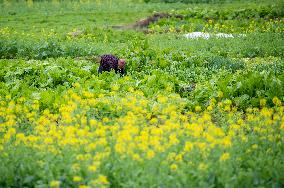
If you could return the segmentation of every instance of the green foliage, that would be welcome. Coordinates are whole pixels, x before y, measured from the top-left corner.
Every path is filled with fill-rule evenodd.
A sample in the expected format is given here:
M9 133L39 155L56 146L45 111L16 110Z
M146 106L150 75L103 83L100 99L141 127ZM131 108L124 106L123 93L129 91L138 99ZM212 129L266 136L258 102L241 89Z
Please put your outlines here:
M217 148L206 154L211 157L206 162L209 168L205 171L198 169L203 156L199 156L198 149L193 150L192 156L186 156L193 166L179 166L180 171L174 173L160 163L168 157L163 153L151 161L142 164L127 158L119 158L114 154L103 161L99 170L107 176L111 187L282 187L284 182L283 153L284 149L279 136L273 136L282 122L274 115L272 119L276 122L268 130L273 132L263 137L258 134L255 124L242 124L237 121L245 121L249 115L244 113L250 109L265 109L261 101L266 100L265 106L275 110L275 97L284 102L284 69L283 2L263 2L223 0L166 0L122 1L34 1L24 2L0 1L0 102L12 100L6 105L14 111L20 121L12 125L17 127L17 131L29 136L35 129L35 122L17 112L14 101L25 99L24 105L26 113L30 115L31 108L36 101L40 107L35 111L35 117L49 113L58 113L64 104L69 108L69 101L78 106L72 114L72 118L80 115L87 118L87 125L90 119L94 119L101 123L106 117L111 120L103 125L114 124L113 119L127 116L135 106L138 110L138 116L142 114L139 110L148 112L149 119L139 123L147 127L151 118L158 118L165 109L174 114L178 112L180 116L186 116L189 125L204 118L197 112L192 115L197 106L206 110L215 99L219 105L230 103L229 108L235 108L235 112L229 115L218 105L212 112L212 123L226 131L230 129L231 123L242 126L243 135L248 135L247 143L242 142L240 137L233 140L236 147L223 151ZM20 146L15 147L0 148L0 187L48 187L50 180L59 178L62 187L78 187L72 180L74 173L69 167L78 161L75 155L86 152L81 148L75 151L74 148L61 148L61 155L37 152L34 148ZM126 77L121 77L113 72L97 73L98 65L95 61L95 57L105 53L111 53L126 60ZM183 15L183 19L173 18L161 19L144 30L116 30L110 26L117 25L126 25L153 14L153 12L166 12ZM186 39L183 34L194 31L216 33L220 32L233 34L235 38ZM82 99L87 98L83 91L87 91L92 94L89 99L99 99L89 108L75 100L78 95ZM239 158L232 157L229 162L219 165L218 160L221 152L235 153ZM135 95L149 102L144 109L139 109L141 104L125 100ZM89 179L87 170L89 163L80 162L83 168L77 173ZM6 131L1 128L4 118L0 113L0 147ZM161 95L169 97L162 108L158 99ZM250 147L257 143L262 150L251 152ZM182 151L180 147L172 147L165 153ZM180 141L183 145L189 137L181 137ZM175 110L167 109L168 105L177 106ZM55 127L66 125L59 125L60 117L56 121ZM80 127L81 119L73 126ZM67 101L65 96L71 96L72 100ZM92 126L85 129L98 129ZM94 141L100 136L93 136ZM123 98L128 104L124 105Z
M246 108L248 106L259 106L259 100L263 98L267 100L270 105L273 105L272 101L273 97L278 96L276 97L283 98L284 94L283 86L284 80L284 76L283 72L275 77L275 75L265 71L260 72L250 72L242 73L232 76L227 76L221 80L217 84L219 89L223 92L225 97L233 100L236 104L242 108Z

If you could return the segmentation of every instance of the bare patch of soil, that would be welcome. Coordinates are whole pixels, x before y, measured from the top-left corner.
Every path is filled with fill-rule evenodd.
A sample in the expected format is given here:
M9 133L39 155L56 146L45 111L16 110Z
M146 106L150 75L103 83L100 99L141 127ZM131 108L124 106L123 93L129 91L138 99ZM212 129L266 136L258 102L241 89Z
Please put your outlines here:
M179 19L183 19L185 17L182 15L174 15L167 13L154 13L154 14L144 19L139 20L132 24L121 26L112 26L112 28L121 29L143 29L148 28L148 27L151 23L155 23L156 22L160 19L166 18L170 18L174 17Z

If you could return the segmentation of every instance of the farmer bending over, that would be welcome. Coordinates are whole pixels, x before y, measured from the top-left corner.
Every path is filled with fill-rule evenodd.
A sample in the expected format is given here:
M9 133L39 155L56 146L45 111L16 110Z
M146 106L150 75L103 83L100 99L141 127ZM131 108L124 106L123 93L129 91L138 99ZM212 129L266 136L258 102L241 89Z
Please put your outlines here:
M98 73L102 73L104 71L110 72L112 70L116 71L114 72L116 73L120 73L121 76L125 75L125 69L124 71L125 64L126 64L124 59L119 59L115 56L110 54L105 54L100 57L100 65L98 71Z

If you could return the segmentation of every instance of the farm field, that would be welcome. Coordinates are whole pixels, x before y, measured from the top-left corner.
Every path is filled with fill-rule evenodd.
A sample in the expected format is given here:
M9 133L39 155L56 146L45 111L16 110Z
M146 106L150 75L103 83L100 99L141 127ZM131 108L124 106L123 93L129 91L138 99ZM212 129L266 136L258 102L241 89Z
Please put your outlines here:
M195 187L268 187L279 188L284 187L284 1L184 0L124 0L90 1L86 0L62 1L14 1L0 0L0 188L13 187L61 188L66 187L127 187ZM98 74L97 56L110 53L126 60L126 75L122 77L113 72L105 72ZM164 13L172 16L156 20L145 27L135 27L136 22L159 13Z

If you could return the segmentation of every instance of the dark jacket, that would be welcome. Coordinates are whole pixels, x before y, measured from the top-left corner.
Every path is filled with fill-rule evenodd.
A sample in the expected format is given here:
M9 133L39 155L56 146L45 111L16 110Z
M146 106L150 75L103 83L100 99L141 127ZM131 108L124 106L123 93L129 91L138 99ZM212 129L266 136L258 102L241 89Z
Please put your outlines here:
M102 73L104 71L110 72L112 70L116 71L114 72L116 73L120 73L121 76L125 75L125 70L123 69L119 69L118 66L118 61L119 59L115 56L110 54L106 54L101 56L100 65L98 71L98 73Z

